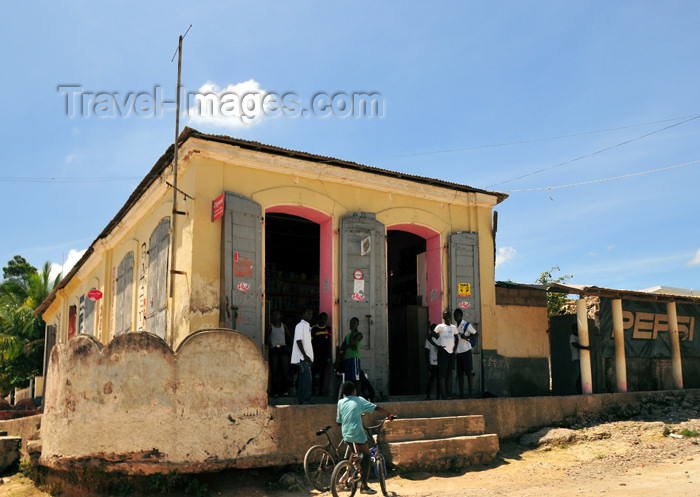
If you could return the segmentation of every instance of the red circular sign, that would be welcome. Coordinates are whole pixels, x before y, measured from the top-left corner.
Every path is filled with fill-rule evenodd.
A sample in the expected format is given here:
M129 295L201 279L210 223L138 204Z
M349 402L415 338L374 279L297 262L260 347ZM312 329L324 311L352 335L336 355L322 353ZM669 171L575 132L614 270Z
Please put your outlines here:
M362 280L364 276L363 271L359 270L355 270L353 274L355 280Z
M90 291L89 291L87 295L88 299L94 300L98 300L102 298L103 294L100 290L94 289Z

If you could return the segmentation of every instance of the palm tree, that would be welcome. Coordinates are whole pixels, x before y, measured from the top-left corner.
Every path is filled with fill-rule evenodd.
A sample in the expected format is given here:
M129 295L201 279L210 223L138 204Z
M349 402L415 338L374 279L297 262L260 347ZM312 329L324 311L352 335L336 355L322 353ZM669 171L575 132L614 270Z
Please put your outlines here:
M20 279L8 279L0 284L0 393L5 394L10 388L26 386L30 379L40 373L42 369L45 325L41 317L34 314L35 309L42 303L60 280L60 275L51 281L50 274L50 263L46 261L41 271L31 273L26 280Z

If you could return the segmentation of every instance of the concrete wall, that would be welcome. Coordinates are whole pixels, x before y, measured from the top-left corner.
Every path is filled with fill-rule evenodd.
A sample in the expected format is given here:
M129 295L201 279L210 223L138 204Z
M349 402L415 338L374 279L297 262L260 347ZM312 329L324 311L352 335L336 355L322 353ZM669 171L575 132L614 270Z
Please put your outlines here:
M28 460L27 445L27 441L31 440L37 437L41 424L42 414L35 415L21 418L0 421L0 431L6 431L9 436L21 437L22 441L21 448L21 460Z
M537 289L496 286L496 313L495 317L497 341L492 349L484 345L483 353L484 373L484 390L498 396L524 396L547 395L549 391L549 348L548 321L546 309L546 292Z
M203 330L192 335L174 352L157 336L146 333L131 333L120 335L105 348L93 337L82 335L54 347L51 354L42 425L42 464L54 468L65 469L96 465L104 469L146 473L170 467L202 471L228 466L263 465L266 457L275 452L276 426L270 425L273 417L267 403L267 368L258 349L249 338L229 330Z

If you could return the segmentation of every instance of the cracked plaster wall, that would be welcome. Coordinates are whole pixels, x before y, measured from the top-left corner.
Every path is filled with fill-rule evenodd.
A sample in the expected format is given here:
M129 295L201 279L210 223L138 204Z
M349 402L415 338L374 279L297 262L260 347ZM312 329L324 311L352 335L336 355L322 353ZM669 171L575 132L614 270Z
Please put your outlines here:
M97 468L107 471L119 470L134 473L152 473L170 467L186 471L200 471L261 465L276 452L276 431L271 410L267 405L267 366L258 348L248 337L232 330L201 330L187 337L174 353L160 337L147 333L129 333L118 336L106 348L91 336L81 335L55 347L51 353L42 426L42 464L56 469Z

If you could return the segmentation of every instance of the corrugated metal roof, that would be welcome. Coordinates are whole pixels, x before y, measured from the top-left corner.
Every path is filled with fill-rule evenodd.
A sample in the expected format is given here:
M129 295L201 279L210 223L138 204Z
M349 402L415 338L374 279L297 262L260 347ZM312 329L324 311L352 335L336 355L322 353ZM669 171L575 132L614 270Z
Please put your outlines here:
M584 296L589 295L602 297L649 301L672 302L696 304L700 304L700 297L681 296L672 294L650 293L640 291L635 291L604 288L593 286L553 283L548 286L548 291L560 293L575 294Z
M264 144L259 142L239 139L223 135L206 134L185 126L177 141L180 147L190 138L195 138L237 146L244 149L257 151L326 164L333 166L356 170L442 187L469 193L480 193L497 197L497 205L509 196L504 193L489 191L440 180L397 172L357 163ZM57 291L65 287L94 251L95 244L101 239L106 237L123 218L145 192L172 162L175 147L171 144L166 151L157 161L153 167L139 184L115 216L92 243L86 252L65 277L61 281L42 304L36 309L35 314L42 314L51 304L55 299Z

